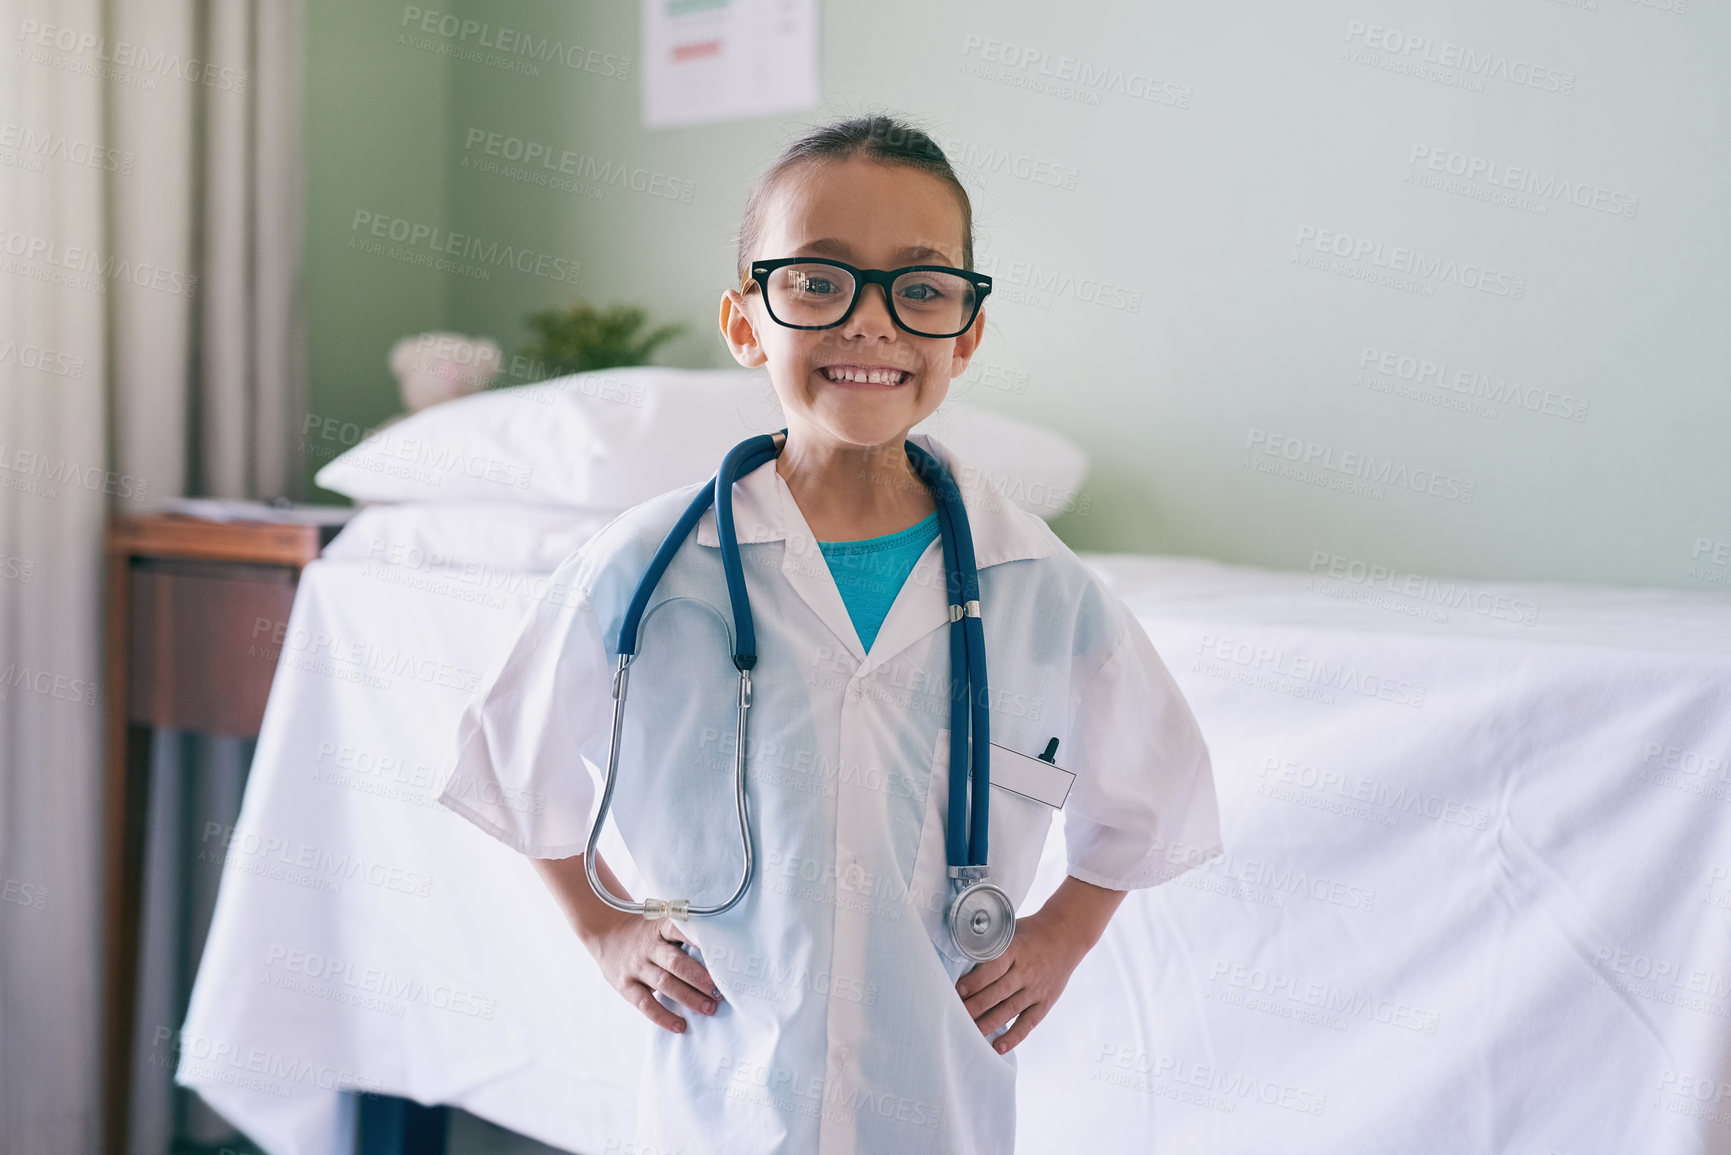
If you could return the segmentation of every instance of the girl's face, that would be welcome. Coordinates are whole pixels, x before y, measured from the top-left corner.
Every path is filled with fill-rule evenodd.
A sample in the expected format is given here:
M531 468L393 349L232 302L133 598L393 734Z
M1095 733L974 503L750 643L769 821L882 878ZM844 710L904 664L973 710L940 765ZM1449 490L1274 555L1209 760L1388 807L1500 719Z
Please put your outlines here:
M738 363L749 368L767 364L791 431L838 446L898 448L910 428L930 415L945 398L951 379L963 373L981 338L985 317L983 307L968 330L957 337L938 339L915 336L893 323L881 287L866 284L850 317L830 329L802 330L782 326L769 317L759 289L727 291L721 304L720 326ZM759 246L751 258L824 257L869 269L892 269L917 263L962 267L963 215L954 193L936 177L913 169L858 158L809 164L787 178L765 206ZM901 369L908 375L896 385L831 379L836 366Z

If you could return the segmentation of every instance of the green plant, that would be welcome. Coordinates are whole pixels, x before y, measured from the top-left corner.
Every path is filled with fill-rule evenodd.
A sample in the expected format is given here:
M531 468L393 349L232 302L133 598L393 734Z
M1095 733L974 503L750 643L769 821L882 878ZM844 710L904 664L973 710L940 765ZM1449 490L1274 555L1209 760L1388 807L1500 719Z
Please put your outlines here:
M546 378L590 370L647 364L656 348L680 334L686 326L673 323L642 333L648 319L644 308L620 304L603 310L580 300L568 306L548 309L530 315L526 323L536 340L523 352Z

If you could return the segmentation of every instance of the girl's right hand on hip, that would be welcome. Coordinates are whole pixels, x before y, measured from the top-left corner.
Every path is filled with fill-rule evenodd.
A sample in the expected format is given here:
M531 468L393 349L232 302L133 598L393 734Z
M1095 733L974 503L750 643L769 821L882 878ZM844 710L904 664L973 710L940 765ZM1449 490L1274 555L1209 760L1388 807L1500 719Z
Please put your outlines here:
M686 1020L669 1009L655 996L660 995L704 1015L714 1015L722 998L707 969L684 951L681 944L688 942L679 923L669 918L652 922L639 916L616 912L616 921L587 943L606 980L633 1006L660 1027L679 1034L686 1030Z

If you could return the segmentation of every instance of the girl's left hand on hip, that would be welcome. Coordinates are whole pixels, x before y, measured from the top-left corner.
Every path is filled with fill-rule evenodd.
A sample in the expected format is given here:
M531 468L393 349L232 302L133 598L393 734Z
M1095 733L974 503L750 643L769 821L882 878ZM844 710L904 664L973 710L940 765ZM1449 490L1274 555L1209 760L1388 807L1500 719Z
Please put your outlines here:
M1063 934L1059 923L1038 913L1017 920L1016 931L1007 950L997 958L977 965L956 983L957 992L982 1034L988 1036L1013 1020L1015 1024L992 1044L997 1052L1004 1055L1017 1046L1046 1015L1064 989L1072 973L1088 951L1071 936Z

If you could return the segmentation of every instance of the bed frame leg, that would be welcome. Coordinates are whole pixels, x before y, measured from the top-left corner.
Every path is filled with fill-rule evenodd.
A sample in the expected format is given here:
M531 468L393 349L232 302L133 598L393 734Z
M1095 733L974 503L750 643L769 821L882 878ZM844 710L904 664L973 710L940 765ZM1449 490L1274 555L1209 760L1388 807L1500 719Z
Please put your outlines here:
M444 1105L425 1107L409 1099L363 1092L360 1096L356 1155L445 1155L450 1110Z

